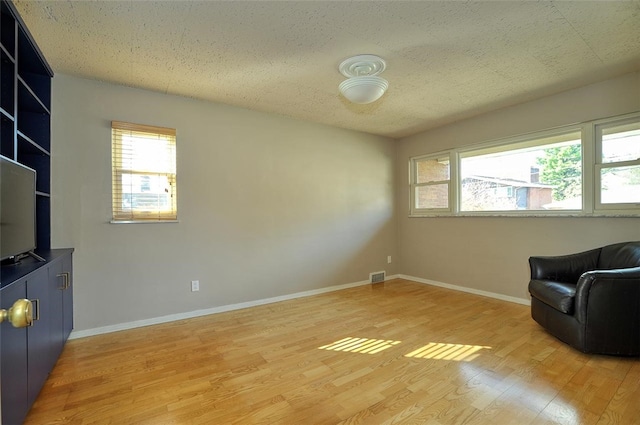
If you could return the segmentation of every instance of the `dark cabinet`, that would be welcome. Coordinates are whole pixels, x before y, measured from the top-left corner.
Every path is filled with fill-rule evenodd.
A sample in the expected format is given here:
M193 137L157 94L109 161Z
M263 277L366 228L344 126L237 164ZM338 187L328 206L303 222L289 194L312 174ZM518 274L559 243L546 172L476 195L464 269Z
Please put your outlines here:
M51 160L51 81L53 73L11 1L0 0L0 154L36 170L36 252L47 261L39 262L32 258L23 259L20 264L1 267L0 276L0 308L9 309L17 299L28 298L32 301L36 311L36 319L30 328L14 328L8 323L0 323L0 400L1 424L21 424L58 358L73 326L72 263L72 250L50 250L51 218Z
M0 297L1 308L9 309L16 300L27 297L33 304L34 316L33 326L23 328L15 328L7 322L1 323L0 365L1 397L1 424L21 424L55 364L71 331L73 319L72 290L72 249L42 251L45 262L39 262L32 258L23 259L20 264L2 267Z
M15 328L4 322L0 324L2 328L0 354L0 361L2 408L2 417L0 423L13 425L22 423L28 408L28 391L27 368L28 364L27 351L27 333L26 328ZM22 279L1 290L2 294L0 308L8 310L17 299L26 298L26 279Z

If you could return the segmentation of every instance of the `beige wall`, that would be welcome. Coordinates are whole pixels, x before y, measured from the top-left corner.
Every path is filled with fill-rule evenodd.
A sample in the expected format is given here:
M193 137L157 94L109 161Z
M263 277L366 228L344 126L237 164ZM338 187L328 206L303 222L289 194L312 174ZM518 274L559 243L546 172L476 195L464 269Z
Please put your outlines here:
M433 130L399 141L397 147L396 201L398 221L399 272L406 275L528 300L527 286L529 277L527 258L532 255L550 255L580 251L613 242L640 239L640 218L539 218L499 217L475 218L464 217L446 218L408 218L408 161L410 157L584 121L632 112L640 110L640 72L483 115Z
M75 330L83 330L296 293L367 280L370 272L386 270L388 275L396 273L396 263L387 264L387 255L396 256L396 223L393 206L395 143L389 139L293 120L289 118L82 79L58 74L53 81L52 166L52 244L56 247L75 247ZM110 124L111 119L177 128L179 224L110 224ZM190 280L200 280L200 292L190 293Z
M640 110L640 72L619 78L473 118L398 141L289 119L284 117L60 75L53 79L52 172L52 242L55 247L75 247L75 329L80 331L247 302L367 280L369 272L386 270L388 275L398 273L523 299L527 299L528 256L571 252L621 240L640 239L640 218L408 218L408 161L410 157L582 121ZM178 128L178 168L179 224L110 225L110 123L111 119ZM201 280L201 292L190 293L190 280ZM386 264L386 256L393 255L394 263Z

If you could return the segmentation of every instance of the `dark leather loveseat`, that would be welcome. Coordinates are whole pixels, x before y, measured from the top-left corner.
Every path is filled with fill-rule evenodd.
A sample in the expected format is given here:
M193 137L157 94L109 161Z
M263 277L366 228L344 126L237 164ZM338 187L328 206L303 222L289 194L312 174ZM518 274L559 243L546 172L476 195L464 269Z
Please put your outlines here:
M531 317L554 336L583 352L614 355L635 356L640 355L640 241L614 244L584 252L561 256L531 257L529 261L531 270L531 280L528 287L531 295Z

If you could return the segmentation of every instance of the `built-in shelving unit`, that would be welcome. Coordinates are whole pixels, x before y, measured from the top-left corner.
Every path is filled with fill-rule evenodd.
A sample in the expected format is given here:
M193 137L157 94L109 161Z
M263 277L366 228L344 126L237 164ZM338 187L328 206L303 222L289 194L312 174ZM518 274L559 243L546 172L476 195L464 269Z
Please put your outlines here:
M36 249L41 261L29 256L11 264L0 265L0 308L8 310L16 300L29 299L35 312L32 326L14 328L6 321L0 324L0 424L17 424L22 423L59 356L73 326L72 249L51 250L51 84L53 73L28 31L13 4L8 0L0 0L0 154L36 170Z
M51 248L50 237L51 232L50 215L51 171L50 167L51 133L51 80L54 74L10 1L1 0L0 41L0 154L36 170L36 236L37 250L47 250Z

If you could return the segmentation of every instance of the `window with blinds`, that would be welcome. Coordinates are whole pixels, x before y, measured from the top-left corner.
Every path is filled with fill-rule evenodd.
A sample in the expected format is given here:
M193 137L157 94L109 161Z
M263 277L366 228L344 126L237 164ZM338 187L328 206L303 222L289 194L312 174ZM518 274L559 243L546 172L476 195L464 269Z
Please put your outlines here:
M176 163L176 133L175 129L112 121L112 205L114 222L162 221L177 220Z

